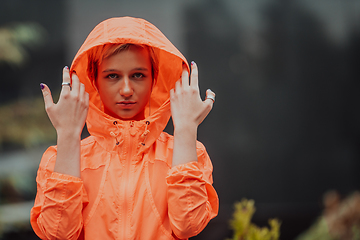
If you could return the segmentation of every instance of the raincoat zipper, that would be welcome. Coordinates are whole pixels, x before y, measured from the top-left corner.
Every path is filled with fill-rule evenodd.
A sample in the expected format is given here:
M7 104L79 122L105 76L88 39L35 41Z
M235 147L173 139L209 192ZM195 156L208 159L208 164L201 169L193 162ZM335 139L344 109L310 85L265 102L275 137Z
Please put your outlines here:
M122 181L121 182L121 186L123 197L123 208L122 212L124 217L123 218L123 238L121 239L127 239L129 235L128 231L130 230L130 224L131 218L130 220L131 212L131 207L128 200L129 196L131 196L130 192L131 190L129 187L129 183L131 175L131 170L132 172L131 165L132 167L133 146L132 146L134 141L131 133L133 126L134 122L130 122L129 125L126 130L126 134L128 150L125 154L124 171L124 176Z

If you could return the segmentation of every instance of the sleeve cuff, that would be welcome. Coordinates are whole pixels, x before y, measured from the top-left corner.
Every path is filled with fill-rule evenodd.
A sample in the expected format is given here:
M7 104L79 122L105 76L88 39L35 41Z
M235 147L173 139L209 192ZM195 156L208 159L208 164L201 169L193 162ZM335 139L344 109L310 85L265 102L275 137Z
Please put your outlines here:
M47 201L55 202L64 201L64 200L79 197L85 201L87 196L85 190L82 179L77 177L72 176L55 172L53 172L47 180L45 189L44 190L44 194Z
M167 183L170 184L174 184L184 182L190 179L198 179L198 180L202 179L203 174L201 170L200 171L199 163L197 162L191 162L184 164L173 167L168 171L167 179Z
M51 176L49 177L52 179L69 181L76 182L82 182L82 179L80 178L69 175L56 172L52 172Z
M194 171L200 171L200 167L198 162L194 161L192 162L191 162L179 165L173 167L169 170L168 175L178 174L179 173L184 172L196 170Z

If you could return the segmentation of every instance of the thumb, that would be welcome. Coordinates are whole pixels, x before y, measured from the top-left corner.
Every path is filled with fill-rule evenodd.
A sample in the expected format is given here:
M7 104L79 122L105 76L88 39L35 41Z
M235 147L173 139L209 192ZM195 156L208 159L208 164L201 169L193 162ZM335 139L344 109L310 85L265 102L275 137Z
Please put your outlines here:
M204 101L203 101L205 108L204 106L204 111L203 111L200 119L199 124L205 119L212 109L213 105L215 101L215 93L208 89L206 92L206 97Z
M42 92L44 100L45 105L45 109L46 109L54 104L50 89L49 88L46 84L41 83L40 85Z
M204 102L210 105L211 107L211 109L215 101L215 93L209 89L206 92L206 97Z

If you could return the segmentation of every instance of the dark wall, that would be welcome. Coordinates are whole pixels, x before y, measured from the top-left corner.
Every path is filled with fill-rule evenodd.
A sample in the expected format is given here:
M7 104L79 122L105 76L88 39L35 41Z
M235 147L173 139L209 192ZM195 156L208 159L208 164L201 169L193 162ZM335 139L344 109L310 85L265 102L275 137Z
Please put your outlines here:
M20 0L14 0L12 1L1 1L0 14L0 27L13 31L20 25L31 26L35 24L41 31L37 32L42 39L27 42L23 40L19 41L15 36L13 40L15 45L19 45L27 57L25 61L20 65L15 65L4 62L0 62L0 72L1 76L0 81L1 85L0 92L0 104L6 103L21 98L31 98L35 96L42 96L39 85L42 81L48 83L52 90L58 90L61 82L62 67L65 65L65 39L64 34L65 14L65 1L61 0L57 1L50 1L34 0L30 1Z
M254 219L259 225L267 223L267 219L277 217L282 221L281 239L292 239L307 228L321 212L323 195L326 191L334 189L345 195L360 187L360 159L359 96L358 92L360 72L358 67L360 54L360 30L352 27L350 40L340 44L333 42L326 34L324 25L311 10L293 1L271 1L263 6L260 13L267 25L249 42L249 37L239 21L230 13L222 1L214 0L187 8L186 19L189 60L194 60L198 63L201 87L203 94L208 86L217 93L217 98L214 108L199 130L199 139L204 143L213 160L215 185L220 198L220 214L197 239L224 239L226 231L230 238L227 221L231 218L233 203L244 198L253 198L258 209ZM258 52L252 50L251 46L257 48Z

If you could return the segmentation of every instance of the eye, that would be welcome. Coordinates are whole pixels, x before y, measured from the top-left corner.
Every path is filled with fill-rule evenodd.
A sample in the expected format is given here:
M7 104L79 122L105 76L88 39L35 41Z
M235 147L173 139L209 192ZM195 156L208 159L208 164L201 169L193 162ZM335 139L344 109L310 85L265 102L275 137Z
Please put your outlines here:
M117 74L108 74L106 77L106 78L111 79L115 79L119 77Z
M138 79L144 78L146 76L142 73L135 73L134 75L133 73L133 78Z

